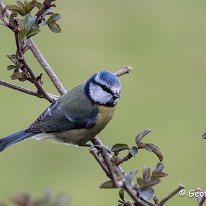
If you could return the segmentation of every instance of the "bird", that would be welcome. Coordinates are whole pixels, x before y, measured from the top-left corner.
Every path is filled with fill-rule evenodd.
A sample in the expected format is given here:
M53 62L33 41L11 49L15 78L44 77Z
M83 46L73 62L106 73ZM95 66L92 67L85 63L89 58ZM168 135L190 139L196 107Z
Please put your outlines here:
M15 133L0 139L0 152L4 150L8 147L16 143L26 139L31 138L38 140L50 139L62 143L79 146L83 146L103 130L113 117L117 103L120 98L121 86L119 78L114 74L108 71L101 71L94 74L86 81L70 90L64 95L60 97L47 108L28 128Z

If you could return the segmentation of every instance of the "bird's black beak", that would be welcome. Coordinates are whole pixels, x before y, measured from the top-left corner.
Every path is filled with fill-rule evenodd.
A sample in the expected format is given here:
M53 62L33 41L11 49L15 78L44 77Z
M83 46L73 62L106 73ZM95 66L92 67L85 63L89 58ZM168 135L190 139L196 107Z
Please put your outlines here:
M206 139L206 134L205 132L202 136L202 139Z
M113 95L115 98L120 98L120 93L116 92L114 92Z

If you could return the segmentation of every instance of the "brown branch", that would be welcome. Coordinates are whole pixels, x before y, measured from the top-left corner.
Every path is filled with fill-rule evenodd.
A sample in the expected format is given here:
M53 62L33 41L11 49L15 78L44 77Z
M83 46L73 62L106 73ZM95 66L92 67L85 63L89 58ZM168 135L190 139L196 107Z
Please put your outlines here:
M46 99L50 102L52 103L52 102L56 100L51 96L50 96L49 92L48 94L42 85L41 85L40 81L38 81L34 73L29 65L23 57L23 60L21 61L22 63L25 67L31 76L33 82L37 88L39 93L41 93L44 97Z
M140 206L155 206L151 203L147 203L149 202L144 201L140 198L137 195L137 191L135 191L135 190L130 187L132 186L130 186L125 183L122 187L123 187L134 201ZM105 148L105 147L98 137L96 136L92 141L93 144L99 146L99 148ZM107 152L102 154L104 156L103 158L105 159L105 155L109 160L110 162L111 160L111 155ZM117 166L115 166L115 170L118 170L119 173L125 173L122 169L121 167ZM111 174L109 174L110 179L111 178ZM101 165L98 160L98 162L100 165L101 167ZM111 166L111 163L110 164Z
M110 176L109 172L105 165L103 161L101 161L99 157L96 153L94 148L92 147L90 150L90 152L93 156L104 171L108 177Z
M14 90L19 91L23 93L38 97L39 98L44 98L44 96L38 92L34 90L27 88L26 88L12 84L3 80L0 80L0 85L7 87ZM51 96L52 96L53 99L57 99L58 97L59 96L52 94L48 94Z
M34 56L37 60L48 75L56 88L59 92L62 96L63 95L67 92L66 90L56 75L51 67L45 59L44 57L35 44L32 39L28 39L27 42L30 49Z
M179 191L185 188L184 187L184 186L180 184L175 190L170 193L158 203L158 206L162 206L170 199L177 194L178 194Z
M132 67L130 66L124 66L123 68L116 72L114 74L119 77L125 74L129 74L132 70L133 71Z
M199 194L198 198L197 196L198 206L203 206L204 203L206 199L205 195L201 196ZM199 192L198 193L202 192L202 189L198 188L196 188L195 192Z
M117 161L116 165L119 165L127 161L133 157L129 152L126 156L120 159L118 160L120 161Z
M36 21L38 22L39 19L43 16L44 16L47 10L52 7L56 7L54 6L56 5L52 4L52 1L49 1L45 0L42 5L40 9L38 11L35 16L36 16Z

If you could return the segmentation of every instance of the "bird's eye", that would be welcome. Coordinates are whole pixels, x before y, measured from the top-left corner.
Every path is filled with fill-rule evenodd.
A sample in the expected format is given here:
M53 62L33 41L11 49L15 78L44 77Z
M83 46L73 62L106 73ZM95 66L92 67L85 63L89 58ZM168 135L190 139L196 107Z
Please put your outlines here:
M106 85L103 85L103 89L106 90L108 89Z

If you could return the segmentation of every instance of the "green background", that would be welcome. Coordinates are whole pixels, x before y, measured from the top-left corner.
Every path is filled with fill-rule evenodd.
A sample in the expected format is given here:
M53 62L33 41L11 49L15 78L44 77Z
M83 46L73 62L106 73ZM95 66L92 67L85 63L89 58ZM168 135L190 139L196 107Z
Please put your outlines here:
M153 131L144 141L153 143L161 147L164 157L165 171L170 175L163 179L161 184L155 187L159 200L176 187L179 183L183 183L187 190L194 189L198 186L206 191L206 166L205 162L206 148L206 142L200 138L206 130L206 90L206 2L199 0L156 0L132 0L126 1L122 0L104 1L85 0L75 1L70 1L57 1L57 7L55 11L60 13L62 18L59 22L62 28L62 34L51 33L47 28L43 28L40 34L33 38L36 43L61 80L65 87L69 89L87 79L94 73L101 70L118 71L123 65L131 65L135 71L121 78L122 88L121 100L118 105L114 119L100 135L103 142L110 147L116 143L126 143L133 145L136 134L145 128L149 128ZM87 149L81 149L61 144L54 144L48 141L40 141L28 140L12 147L0 154L0 199L4 200L20 191L28 191L36 197L40 196L42 192L49 188L56 192L64 191L69 194L72 206L85 205L117 205L118 195L118 190L99 190L99 185L107 179ZM1 137L25 128L49 105L47 101L0 87L1 105L0 109ZM0 26L0 58L1 78L11 82L10 78L11 72L6 70L6 66L10 63L5 55L15 53L14 35L6 28ZM144 164L153 169L158 161L154 154L144 151L140 151L136 158L122 166L128 171L138 168L140 175ZM177 195L166 205L196 205L196 198L181 197ZM38 75L42 70L33 57L29 55L29 62ZM57 93L44 73L44 86L48 91ZM29 83L12 82L19 85L31 87Z

